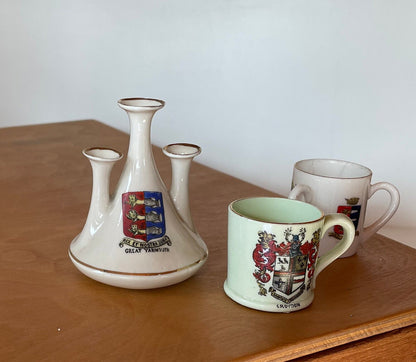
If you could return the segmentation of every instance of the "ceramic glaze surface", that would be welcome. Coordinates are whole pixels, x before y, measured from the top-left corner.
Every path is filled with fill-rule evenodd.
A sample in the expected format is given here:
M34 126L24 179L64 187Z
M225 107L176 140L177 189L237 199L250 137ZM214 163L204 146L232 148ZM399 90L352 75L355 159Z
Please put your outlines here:
M236 302L248 307L268 312L291 312L305 308L313 302L316 276L330 264L350 246L354 237L354 227L350 219L343 215L337 214L324 216L318 208L300 201L275 198L251 198L236 201L230 204L228 212L228 261L227 278L224 284L225 293ZM333 225L342 225L345 229L344 239L324 256L318 258L320 239Z
M233 211L243 217L270 223L302 223L315 221L322 218L323 216L322 212L314 206L303 203L294 203L290 200L280 199L278 204L274 198L266 198L252 198L239 200L233 203L231 207Z
M355 254L360 242L363 242L380 229L394 214L399 206L400 198L398 190L391 184L384 182L371 184L372 171L364 166L347 161L324 159L313 159L298 161L293 168L292 189L289 195L290 199L302 199L320 208L325 214L334 213L342 213L350 217L356 229L355 241L351 247L342 257L350 256ZM367 202L375 192L381 190L387 191L390 196L390 201L384 213L371 225L364 227ZM343 231L341 227L337 226L324 237L321 243L320 254L324 253L334 247L342 237Z
M84 150L84 155L90 160L93 171L93 186L90 209L85 226L82 231L72 242L69 250L70 258L81 272L94 279L107 284L129 288L154 288L178 283L194 274L206 261L208 253L207 247L196 231L189 211L188 176L191 160L201 151L197 145L188 145L185 150L193 152L187 154L181 153L181 161L187 165L181 168L173 165L174 170L173 180L182 180L182 186L176 191L175 199L172 199L155 166L150 140L150 127L154 113L163 107L164 102L156 99L130 98L121 100L117 103L128 113L131 129L129 148L125 164L113 196L109 198L108 191L109 176L112 166L122 157L117 151L101 148ZM183 145L171 145L171 149L183 151Z
M371 170L364 166L350 162L346 162L338 160L324 159L312 159L310 160L304 160L297 162L295 167L299 170L305 173L322 177L337 178L357 178L370 176L372 174Z
M195 230L190 211L188 192L188 177L184 177L184 175L188 175L192 159L201 153L201 148L196 145L184 143L179 143L177 144L171 144L164 147L163 150L164 154L170 157L172 168L172 181L170 191L170 195L175 205L177 210L181 215L186 224L193 230Z

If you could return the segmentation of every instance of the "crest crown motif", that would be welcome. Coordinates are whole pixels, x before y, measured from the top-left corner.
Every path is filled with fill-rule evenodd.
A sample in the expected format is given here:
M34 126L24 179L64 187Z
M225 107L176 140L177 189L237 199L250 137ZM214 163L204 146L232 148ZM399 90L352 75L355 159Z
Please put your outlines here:
M357 197L353 197L351 198L345 198L346 201L348 205L354 205L358 204L359 200L359 198Z

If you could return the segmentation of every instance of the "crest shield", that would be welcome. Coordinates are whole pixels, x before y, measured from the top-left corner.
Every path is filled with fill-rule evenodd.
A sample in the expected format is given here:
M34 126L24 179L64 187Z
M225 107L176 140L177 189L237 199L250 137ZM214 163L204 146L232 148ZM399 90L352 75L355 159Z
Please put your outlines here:
M307 267L308 255L298 255L293 257L287 256L280 256L276 258L275 271L274 269L273 281L272 285L275 290L278 290L286 295L289 295L301 288L305 282L305 276Z
M353 198L345 199L347 203L347 205L342 205L338 206L337 211L337 213L341 213L349 217L353 223L357 231L361 210L361 205L358 204L359 200L360 199L355 197ZM336 235L329 234L332 236L337 236L341 237L343 234L343 230L341 226L338 225L334 227L334 234Z
M166 233L165 219L162 194L161 192L142 191L140 192L127 192L122 195L123 221L123 232L126 237L135 239L147 242L153 239L162 238Z

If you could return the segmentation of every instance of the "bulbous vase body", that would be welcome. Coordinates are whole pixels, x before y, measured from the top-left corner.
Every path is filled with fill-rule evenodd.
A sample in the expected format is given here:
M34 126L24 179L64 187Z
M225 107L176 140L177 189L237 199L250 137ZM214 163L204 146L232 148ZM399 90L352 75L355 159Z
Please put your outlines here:
M129 149L123 170L112 197L108 197L108 180L112 165L122 156L116 151L105 149L94 149L84 150L92 165L94 182L90 210L86 223L82 231L72 242L69 249L69 255L72 261L81 272L98 281L115 286L136 289L144 289L161 287L181 282L196 273L206 260L208 255L207 247L196 231L185 221L178 211L155 166L150 139L151 122L155 112L164 106L164 102L156 99L132 98L118 101L119 106L127 112L130 120L130 138Z

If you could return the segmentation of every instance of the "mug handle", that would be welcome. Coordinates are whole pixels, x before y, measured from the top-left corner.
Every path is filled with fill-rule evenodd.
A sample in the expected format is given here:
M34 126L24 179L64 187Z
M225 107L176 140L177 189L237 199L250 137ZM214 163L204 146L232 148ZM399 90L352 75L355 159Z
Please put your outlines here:
M301 184L297 184L290 192L288 198L291 199L298 200L302 200L301 196L303 196L303 201L309 203L312 201L312 191L310 187L306 185Z
M336 225L342 226L344 231L343 237L332 249L322 256L318 258L315 271L315 280L319 273L330 264L345 252L350 247L354 240L355 234L355 229L354 225L349 217L343 214L336 213L334 214L329 214L325 216L325 219L321 234L321 241L327 230Z
M370 186L368 199L370 199L374 193L380 190L386 190L390 195L390 203L385 213L381 216L369 226L363 228L362 235L362 241L364 241L371 237L374 234L383 226L389 221L396 211L400 203L400 195L398 189L393 185L389 183L385 182L380 182Z

